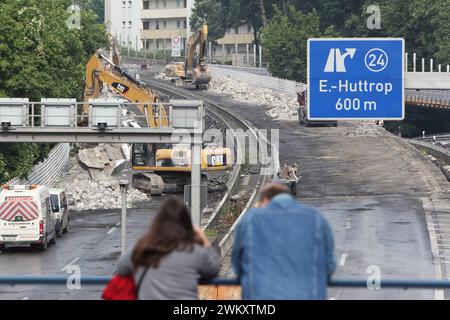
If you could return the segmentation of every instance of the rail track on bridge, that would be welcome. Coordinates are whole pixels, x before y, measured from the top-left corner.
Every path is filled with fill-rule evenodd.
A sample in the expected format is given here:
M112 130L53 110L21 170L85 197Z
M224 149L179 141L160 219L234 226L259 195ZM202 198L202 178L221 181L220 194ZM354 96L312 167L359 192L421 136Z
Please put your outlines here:
M264 169L260 164L252 165L246 163L246 154L235 149L235 156L236 162L228 178L226 192L206 222L201 226L208 234L214 238L213 244L217 246L222 257L226 256L230 249L233 236L234 228L239 218L250 208L255 204L258 198L261 187L269 181L270 177L264 174ZM268 142L258 139L258 130L248 121L236 113L228 109L212 100L199 95L192 91L180 88L161 80L156 80L150 75L141 75L141 78L147 86L163 94L171 96L172 98L202 100L204 104L207 116L219 123L221 123L220 128L234 129L235 130L240 129L250 133L259 144Z

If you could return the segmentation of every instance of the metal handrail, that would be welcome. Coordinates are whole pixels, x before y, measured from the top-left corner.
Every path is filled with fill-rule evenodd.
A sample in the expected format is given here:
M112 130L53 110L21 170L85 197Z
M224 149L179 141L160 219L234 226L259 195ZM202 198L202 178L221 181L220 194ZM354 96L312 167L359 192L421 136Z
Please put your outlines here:
M74 277L73 275L47 275L43 276L29 275L9 275L5 276L0 276L0 285L65 285L72 282ZM450 289L450 280L432 280L398 279L383 279L378 284L380 288L400 288L405 289L409 288L430 289ZM328 287L362 288L366 288L372 284L370 280L360 279L331 279L328 283ZM106 285L112 278L112 276L81 275L79 279L81 285ZM224 286L240 286L239 280L235 278L214 278L216 279L205 281L200 281L199 285Z

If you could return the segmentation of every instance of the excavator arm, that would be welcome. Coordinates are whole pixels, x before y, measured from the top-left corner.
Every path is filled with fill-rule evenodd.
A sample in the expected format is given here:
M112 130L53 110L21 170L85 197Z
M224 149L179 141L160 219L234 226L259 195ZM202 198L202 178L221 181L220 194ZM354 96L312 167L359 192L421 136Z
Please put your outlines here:
M193 84L200 85L206 85L211 81L211 76L208 70L206 58L206 49L208 33L208 26L205 22L198 31L194 33L189 37L187 45L185 65L185 78L191 80ZM198 57L198 61L195 61L195 57L197 46L199 46Z
M89 99L94 99L99 97L104 84L112 88L119 94L130 102L135 103L141 112L146 115L147 120L149 127L168 127L168 120L166 111L163 105L153 106L159 102L157 94L144 87L135 79L122 71L122 69L110 61L100 53L96 53L90 59L87 65L86 72L86 80L84 94L84 113L88 114Z

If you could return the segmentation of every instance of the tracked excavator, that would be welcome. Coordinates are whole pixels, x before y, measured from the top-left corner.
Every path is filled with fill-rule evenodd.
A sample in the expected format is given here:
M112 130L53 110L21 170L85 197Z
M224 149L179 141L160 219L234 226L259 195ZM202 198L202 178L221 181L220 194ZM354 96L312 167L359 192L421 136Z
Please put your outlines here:
M180 82L184 85L195 85L197 89L206 90L211 79L211 75L208 69L206 51L208 32L208 25L204 23L199 30L191 34L187 42L185 63L173 63L166 65L165 72L167 77L173 77L172 82ZM196 51L198 46L198 52Z
M146 118L146 127L168 127L167 113L156 92L153 91L122 70L121 66L115 64L99 51L90 58L88 65L87 63L83 110L88 115L89 99L99 98L103 87L107 86L133 104ZM185 185L190 183L191 161L191 153L190 148L173 150L173 145L161 144L132 144L132 153L133 183L134 187L152 195L161 195L167 185L171 185L177 191L182 191ZM230 148L209 147L202 150L201 158L202 180L206 179L205 171L229 170L233 162ZM113 54L113 58L120 63L117 54Z

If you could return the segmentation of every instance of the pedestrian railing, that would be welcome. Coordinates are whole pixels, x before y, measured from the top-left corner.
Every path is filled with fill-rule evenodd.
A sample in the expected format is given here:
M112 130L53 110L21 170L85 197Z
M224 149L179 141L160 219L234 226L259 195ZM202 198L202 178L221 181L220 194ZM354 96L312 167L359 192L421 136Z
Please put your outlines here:
M73 275L0 275L0 285L65 285L74 281L82 285L106 285L112 278L112 276L84 275L79 276ZM424 289L450 289L450 280L432 280L382 279L377 282L371 279L330 279L327 286L332 287L361 288L375 287L384 288L398 288L407 289L411 288ZM201 280L198 284L208 286L240 286L239 280L235 278L216 278L211 280Z

